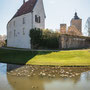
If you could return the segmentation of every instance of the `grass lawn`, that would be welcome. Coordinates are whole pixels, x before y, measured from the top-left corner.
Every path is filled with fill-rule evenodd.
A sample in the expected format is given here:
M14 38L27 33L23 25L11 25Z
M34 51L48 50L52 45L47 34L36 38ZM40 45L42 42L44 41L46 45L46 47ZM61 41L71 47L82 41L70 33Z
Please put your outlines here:
M69 66L83 66L90 65L90 50L74 50L70 51L66 51L52 52L48 54L44 55L38 55L33 58L29 61L28 60L27 64L40 65L54 65Z
M53 52L51 51L24 51L14 50L10 50L0 49L0 62L8 63L21 64L25 64L40 65L53 65L68 66L83 66L90 65L90 50L80 50L64 51Z

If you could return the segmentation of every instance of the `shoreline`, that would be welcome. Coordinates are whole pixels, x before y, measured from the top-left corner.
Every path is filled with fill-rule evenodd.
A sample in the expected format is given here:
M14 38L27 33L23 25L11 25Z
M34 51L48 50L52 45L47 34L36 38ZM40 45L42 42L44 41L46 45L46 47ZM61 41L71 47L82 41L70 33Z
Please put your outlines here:
M11 66L16 67L18 68L11 70L7 72L8 75L22 77L33 77L31 76L35 77L39 77L43 78L41 77L51 78L64 77L68 77L73 78L81 75L81 73L85 72L90 71L90 67L67 67L53 66L42 66L38 65L40 66L36 65L38 66L34 65L26 65L18 67L18 66L16 65L13 66L14 65L8 64L7 66L8 70L12 68L13 67Z

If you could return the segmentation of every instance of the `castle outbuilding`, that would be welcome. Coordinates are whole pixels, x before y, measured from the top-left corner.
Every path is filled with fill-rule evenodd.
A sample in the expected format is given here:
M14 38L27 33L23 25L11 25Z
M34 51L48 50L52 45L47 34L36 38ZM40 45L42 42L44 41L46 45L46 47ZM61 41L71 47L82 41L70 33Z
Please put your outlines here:
M60 24L60 33L63 34L67 34L72 35L81 36L82 34L82 19L79 18L76 12L75 11L75 15L73 19L71 20L70 25L68 28L68 31L67 29L67 25L65 24Z
M79 18L77 14L77 12L75 12L75 15L73 19L72 19L70 24L72 24L70 26L74 25L81 33L82 31L82 19Z
M33 28L37 28L44 29L45 27L45 18L46 18L44 9L43 0L28 0L26 3L25 0L23 0L23 4L13 17L8 23L7 26L7 46L10 47L24 48L28 48L31 49L31 42L29 34L31 29Z
M60 24L60 31L62 34L66 34L67 25L65 24Z

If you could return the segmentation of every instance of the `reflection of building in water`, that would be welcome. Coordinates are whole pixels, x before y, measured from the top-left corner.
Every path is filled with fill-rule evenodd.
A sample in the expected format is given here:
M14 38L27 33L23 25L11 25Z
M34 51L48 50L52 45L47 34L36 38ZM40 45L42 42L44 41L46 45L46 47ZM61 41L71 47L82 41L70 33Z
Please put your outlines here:
M81 74L81 80L83 81L88 80L86 81L90 81L90 72L85 72Z
M7 75L7 77L10 87L11 85L12 90L89 90L86 88L90 88L89 82L88 82L86 78L86 83L82 83L81 79L80 81L81 74L82 72L86 72L86 77L87 76L89 75L90 77L89 73L87 72L85 71L90 70L90 68L85 67L87 68L85 68L81 67L83 68L77 67L79 68L75 67L66 67L50 66L51 67L47 66L27 66L27 69L26 66L22 67L21 67L15 70L20 72L16 72L18 73L15 75L15 71L11 71L13 72L9 75ZM40 76L37 74L40 74L40 72L46 73L44 75L47 73L47 72L44 71L47 70L48 70L48 75L50 76L50 74L52 75L56 75L58 76L51 78L46 76ZM27 77L25 76L20 76L20 75L22 71L23 75L25 75L24 71L26 72L27 76ZM30 68L34 68L32 70L32 72L30 70ZM31 73L33 74L31 75L33 76L28 76ZM66 77L67 73L70 76ZM81 87L83 86L84 88L82 89ZM72 76L75 75L76 75L77 73L77 76ZM53 73L54 72L56 73ZM60 72L62 73L59 73ZM62 76L64 77L61 77ZM88 75L87 74L88 73Z
M41 77L36 77L38 76L32 77L34 76L30 77L20 77L9 75L7 75L7 77L8 81L13 88L13 89L17 90L52 90L54 89L50 89L54 86L55 88L57 85L54 85L52 86L52 82L56 83L57 82L63 85L63 86L67 85L65 84L67 83L71 84L70 87L73 87L72 84L75 84L73 85L77 84L80 78L80 77L79 75L77 79L77 77L71 77L73 78L67 77L63 77L53 78L43 77L45 78ZM58 86L56 89L53 90L56 90L60 89L60 87L58 84L59 88ZM50 88L48 89L47 89L46 85L45 87L46 83ZM48 85L50 85L51 83L51 86ZM64 88L66 87L62 87ZM69 87L68 88L69 90Z
M36 77L30 77L32 78L25 77L21 77L15 76L7 75L8 82L10 83L14 90L44 90L43 81L39 79Z
M12 67L16 67L17 69L7 73L10 73L6 75L8 76L7 77L8 81L15 90L34 90L32 89L39 90L46 90L44 89L45 87L45 83L49 83L52 84L52 82L56 82L57 79L59 82L59 83L63 84L64 87L66 84L66 82L76 85L80 79L81 74L84 70L84 68L71 67L73 68L68 67L64 68L66 67L54 66L26 66L18 67L18 65L16 66L15 64L14 66L10 64L7 65L8 70L10 70L10 66L12 69ZM59 89L54 89L57 90ZM78 72L77 70L78 68ZM70 87L72 87L71 85Z
M79 18L76 12L75 15L73 19L71 20L70 25L68 28L68 31L66 28L66 24L61 24L60 27L60 33L63 34L75 35L80 36L82 35L82 19Z

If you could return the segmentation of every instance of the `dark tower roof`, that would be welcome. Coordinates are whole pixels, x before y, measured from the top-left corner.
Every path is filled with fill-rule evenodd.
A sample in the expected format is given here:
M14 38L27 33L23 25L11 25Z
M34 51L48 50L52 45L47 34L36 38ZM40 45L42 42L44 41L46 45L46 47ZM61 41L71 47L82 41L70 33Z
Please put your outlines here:
M75 19L80 19L77 14L77 12L75 12L74 20Z
M23 4L20 8L16 13L13 18L20 16L24 14L26 14L32 11L37 1L38 0L28 0L28 1L23 3Z

